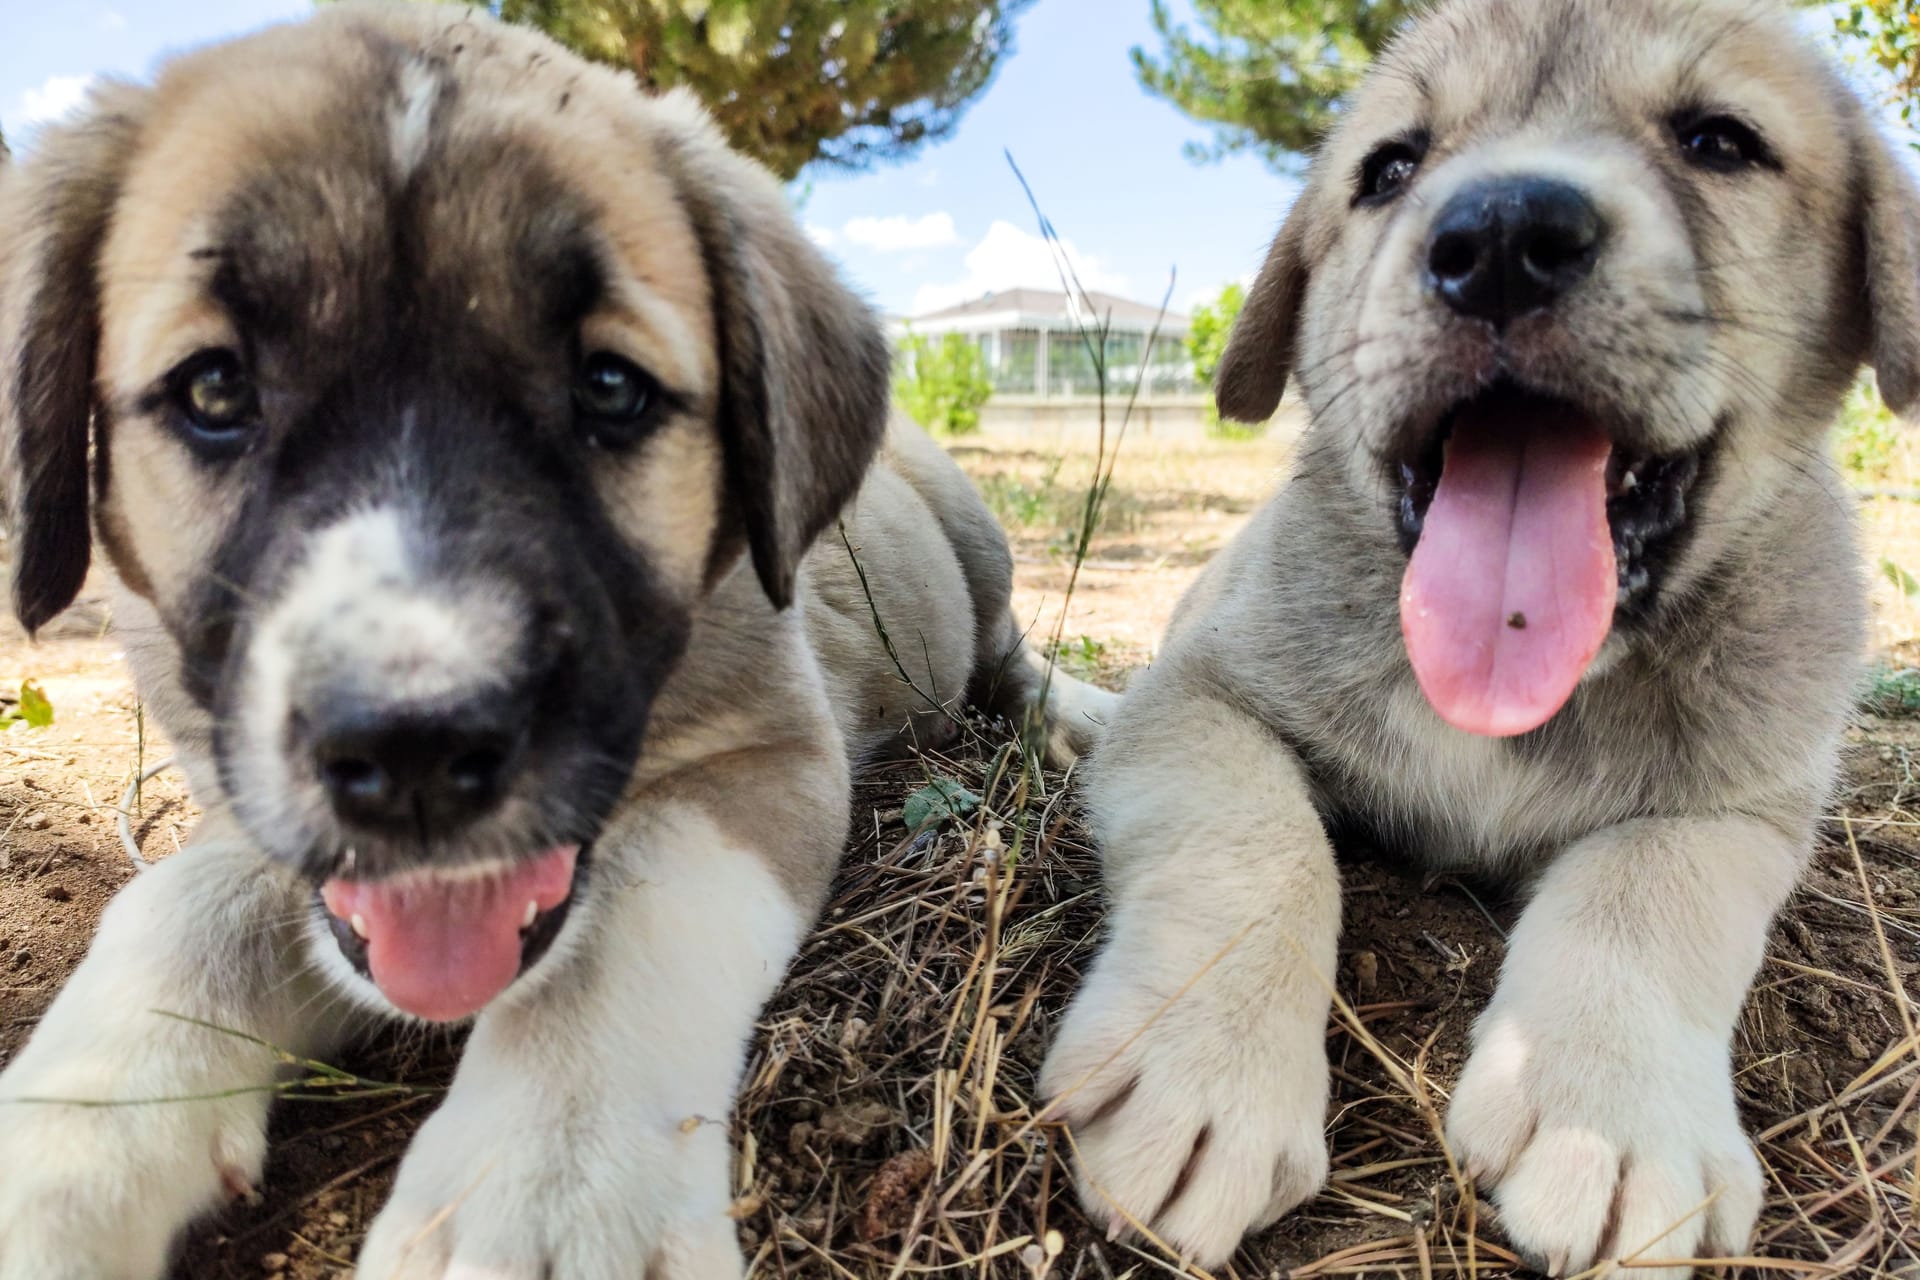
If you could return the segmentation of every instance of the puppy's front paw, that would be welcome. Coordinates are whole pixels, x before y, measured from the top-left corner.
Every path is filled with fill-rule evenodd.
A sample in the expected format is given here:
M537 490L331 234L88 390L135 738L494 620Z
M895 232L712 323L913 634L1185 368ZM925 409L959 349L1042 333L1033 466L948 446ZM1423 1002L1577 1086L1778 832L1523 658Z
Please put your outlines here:
M1076 1166L1081 1202L1091 1218L1116 1236L1143 1226L1183 1256L1207 1268L1225 1263L1248 1233L1269 1225L1321 1188L1328 1172L1324 1126L1329 1084L1323 1024L1265 1009L1252 1017L1221 1008L1196 987L1147 1028L1164 999L1144 984L1127 981L1097 969L1070 1010L1043 1071L1041 1090L1070 1129L1079 1156Z
M1737 1119L1724 1042L1655 1009L1642 1009L1633 1032L1622 1037L1560 1010L1533 1010L1497 998L1479 1029L1475 1050L1454 1093L1447 1126L1452 1149L1476 1181L1493 1186L1501 1223L1511 1243L1554 1276L1575 1274L1602 1261L1633 1257L1644 1261L1742 1254L1764 1198L1761 1170ZM1634 1277L1680 1280L1692 1273L1686 1267L1633 1269Z
M662 1132L657 1118L569 1108L562 1084L525 1079L490 1090L457 1087L438 1113L421 1129L403 1163L390 1200L374 1222L359 1252L356 1275L361 1280L689 1280L738 1280L744 1268L726 1202L728 1154L724 1125L706 1121Z
M130 1044L123 1059L58 1058L31 1047L20 1066L0 1076L0 1280L157 1280L166 1274L170 1245L193 1220L246 1191L261 1169L265 1150L264 1109L256 1095L199 1101L155 1102L214 1091L202 1073L180 1069L162 1047ZM80 1106L33 1100L51 1098L105 1102L136 1100L132 1105Z

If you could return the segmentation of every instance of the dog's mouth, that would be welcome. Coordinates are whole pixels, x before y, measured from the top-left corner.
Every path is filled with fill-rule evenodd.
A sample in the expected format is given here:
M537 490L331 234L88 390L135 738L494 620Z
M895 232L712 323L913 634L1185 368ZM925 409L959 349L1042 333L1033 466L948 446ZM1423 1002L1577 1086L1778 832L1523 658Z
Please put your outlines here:
M1410 558L1401 600L1403 636L1422 689L1444 720L1470 732L1507 737L1540 727L1564 705L1619 618L1633 616L1657 591L1659 575L1687 518L1687 502L1700 470L1699 452L1661 457L1620 448L1599 418L1576 405L1503 382L1449 408L1426 435L1417 455L1394 462L1399 531Z
M559 936L589 866L590 848L568 843L523 859L452 868L412 870L374 881L337 876L321 885L318 896L332 934L346 959L397 1008L425 1020L452 1023L475 1015L540 959Z

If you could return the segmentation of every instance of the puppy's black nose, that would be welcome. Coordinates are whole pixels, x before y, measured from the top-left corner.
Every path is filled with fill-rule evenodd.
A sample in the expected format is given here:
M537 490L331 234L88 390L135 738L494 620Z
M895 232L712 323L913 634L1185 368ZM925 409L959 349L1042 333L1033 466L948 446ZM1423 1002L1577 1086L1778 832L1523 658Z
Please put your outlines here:
M1427 281L1429 289L1458 314L1502 327L1525 315L1548 308L1589 275L1599 256L1606 225L1592 200L1578 188L1562 181L1517 175L1475 183L1460 191L1444 206L1434 224L1428 246Z
M522 752L525 720L516 720L514 699L500 697L441 712L384 712L342 706L311 728L311 755L332 807L343 822L365 828L400 831L413 836L444 835L489 812L500 799Z

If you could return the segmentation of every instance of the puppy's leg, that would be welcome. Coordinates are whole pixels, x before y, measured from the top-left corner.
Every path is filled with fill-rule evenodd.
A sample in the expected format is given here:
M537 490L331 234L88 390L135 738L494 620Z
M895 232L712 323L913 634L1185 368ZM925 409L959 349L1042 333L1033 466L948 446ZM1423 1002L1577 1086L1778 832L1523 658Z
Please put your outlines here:
M1110 936L1063 1024L1043 1072L1042 1089L1068 1124L1079 1153L1080 1198L1092 1216L1118 1232L1137 1222L1204 1267L1224 1263L1247 1232L1270 1223L1319 1189L1328 1167L1324 1130L1328 1083L1325 1036L1340 914L1337 868L1297 760L1247 716L1206 698L1169 696L1157 682L1128 694L1108 741L1093 758L1088 798L1098 820L1111 902Z
M393 1194L361 1249L357 1274L364 1280L424 1280L485 1275L489 1280L634 1280L699 1280L740 1275L742 1262L730 1219L729 1116L754 1018L779 981L807 924L800 906L760 852L747 848L698 807L675 803L642 818L644 829L617 837L624 855L595 874L632 879L601 886L583 945L546 963L551 968L480 1015L447 1101L419 1132L401 1168Z
M246 1040L164 1015L178 1015L261 1038L304 1057L327 1052L338 1011L330 1007L319 974L304 961L304 930L312 891L267 861L216 814L202 825L186 849L135 878L109 905L89 954L0 1079L0 1280L158 1280L165 1272L170 1245L188 1223L255 1184L262 1169L269 1087L282 1065L274 1053ZM58 1099L123 1105L78 1106Z
M990 649L975 676L969 700L1018 724L1036 707L1044 718L1046 735L1044 748L1047 762L1062 769L1093 749L1117 711L1121 696L1070 676L1056 664L1050 673L1045 659L1028 644L1012 614L1005 614L1004 639Z
M1029 648L1022 656L1031 676L1031 702L1038 702L1043 688L1045 695L1044 711L1047 727L1046 752L1048 761L1056 767L1063 767L1091 751L1116 713L1121 696L1069 675L1056 664L1049 674L1045 659Z
M1448 1124L1450 1141L1475 1176L1492 1184L1508 1238L1561 1275L1631 1254L1648 1260L1742 1253L1762 1200L1762 1175L1736 1115L1728 1048L1739 1009L1762 956L1768 922L1789 893L1804 858L1805 837L1756 820L1732 817L1695 820L1640 820L1600 832L1575 844L1550 868L1512 937L1496 995L1476 1026L1474 1051L1454 1094ZM1633 1271L1635 1276L1682 1277L1689 1269Z

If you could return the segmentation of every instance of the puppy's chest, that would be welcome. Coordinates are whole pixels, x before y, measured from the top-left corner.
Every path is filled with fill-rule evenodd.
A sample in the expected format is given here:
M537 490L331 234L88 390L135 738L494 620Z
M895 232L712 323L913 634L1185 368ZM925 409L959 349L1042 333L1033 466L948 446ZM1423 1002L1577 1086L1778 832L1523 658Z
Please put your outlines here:
M1309 762L1319 807L1332 827L1361 834L1383 847L1434 869L1494 873L1521 872L1583 835L1634 815L1646 801L1643 789L1602 764L1584 772L1571 769L1559 754L1533 751L1513 741L1475 737L1446 730L1429 711L1410 682L1380 699L1363 732L1322 739Z

